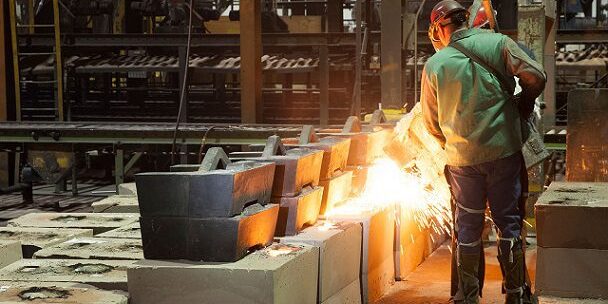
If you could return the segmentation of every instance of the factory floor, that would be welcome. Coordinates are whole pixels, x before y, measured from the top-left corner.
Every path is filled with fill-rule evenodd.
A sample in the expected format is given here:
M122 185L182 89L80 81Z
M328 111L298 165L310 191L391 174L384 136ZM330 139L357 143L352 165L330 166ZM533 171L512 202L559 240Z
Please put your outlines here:
M434 304L449 303L450 289L450 264L451 258L448 244L444 244L413 272L404 281L396 282L388 293L376 304ZM501 293L501 282L502 278L498 262L496 258L497 252L495 245L485 248L486 262L486 273L485 284L483 296L481 303L486 304L503 304L504 299ZM594 300L583 300L548 298L540 298L540 304L603 304L608 303L608 301ZM536 248L533 244L528 247L526 254L529 273L533 283L534 281L536 264Z

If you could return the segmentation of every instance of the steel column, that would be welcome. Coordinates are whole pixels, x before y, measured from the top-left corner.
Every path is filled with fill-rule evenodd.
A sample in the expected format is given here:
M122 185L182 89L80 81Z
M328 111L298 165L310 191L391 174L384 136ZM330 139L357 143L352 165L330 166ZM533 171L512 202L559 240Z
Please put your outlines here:
M326 32L344 32L343 17L343 8L344 0L327 0L327 14L326 27L327 25Z
M320 122L321 126L327 126L329 122L329 69L328 48L327 46L323 46L319 48L319 70L320 106Z
M402 90L402 55L401 40L402 36L401 13L401 1L381 1L381 16L381 102L383 108L399 109L403 105Z
M6 121L8 118L8 109L6 83L7 67L0 72L0 121ZM5 22L4 15L4 1L0 0L0 64L6 67L5 40L5 30L4 26ZM0 186L7 186L10 184L9 177L9 154L5 152L0 152Z
M3 68L0 72L0 121L6 121L8 117L8 108L7 99L6 84L7 68ZM6 67L5 40L5 31L4 26L5 22L4 17L4 1L0 1L0 64L5 67Z
M355 82L353 95L354 97L353 110L351 114L354 115L359 116L361 111L361 91L362 69L362 41L363 43L362 34L363 19L362 11L363 7L362 2L366 0L356 0L355 6L356 14L356 25L355 30L356 40L356 49L355 54L356 58L355 75Z
M59 121L64 121L63 104L63 68L62 64L61 43L60 29L59 0L53 0L54 22L55 48L55 65L56 81L57 89L56 93L57 111L57 116Z
M124 33L125 31L124 18L125 20L126 3L125 5L126 0L119 0L114 2L116 3L117 2L117 6L115 10L114 20L113 25L113 33Z
M261 122L263 117L262 88L262 76L261 58L262 54L261 23L261 4L259 0L242 0L240 3L240 44L241 66L240 74L241 92L241 121L244 123L252 123Z
M21 110L20 87L20 81L19 60L18 55L17 32L16 3L16 0L9 0L9 9L11 32L11 41L13 60L13 65L15 104L16 117L16 121L21 121Z
M545 108L543 112L543 123L546 128L555 126L556 112L556 62L555 58L556 50L556 42L558 22L557 19L557 8L556 1L545 1L545 13L547 21L546 24L546 38L544 48L543 63L547 77L547 81L544 92L544 96Z
M77 196L78 194L78 185L77 178L78 172L77 159L77 155L74 151L72 158L73 156L73 161L71 171L71 191L73 196Z
M120 148L116 148L115 151L115 177L116 189L116 193L118 193L118 186L124 182L124 150Z

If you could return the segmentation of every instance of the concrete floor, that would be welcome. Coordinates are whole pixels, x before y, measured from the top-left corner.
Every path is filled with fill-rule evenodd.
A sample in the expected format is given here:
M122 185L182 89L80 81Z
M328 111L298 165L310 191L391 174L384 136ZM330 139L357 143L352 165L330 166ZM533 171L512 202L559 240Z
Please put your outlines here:
M376 304L434 304L449 303L450 283L450 253L447 245L443 245L412 273L404 281L396 282L387 295ZM496 258L497 252L495 245L485 249L486 261L486 273L484 293L481 303L488 304L502 304L504 300L501 290L501 282L502 278L498 262ZM580 304L603 304L608 303L608 301L564 299L550 298L540 298L540 304L560 304L573 303ZM535 274L536 262L536 251L535 246L531 245L526 252L529 273L533 283Z

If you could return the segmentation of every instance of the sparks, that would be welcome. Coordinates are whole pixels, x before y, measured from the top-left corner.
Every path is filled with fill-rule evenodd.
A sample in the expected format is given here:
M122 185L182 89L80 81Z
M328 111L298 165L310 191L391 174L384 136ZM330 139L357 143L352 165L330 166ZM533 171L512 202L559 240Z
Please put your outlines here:
M368 169L365 186L361 194L342 205L328 211L325 216L329 219L337 215L354 215L366 212L388 208L394 209L398 220L412 221L421 229L430 229L438 234L451 231L450 191L442 171L445 164L445 154L423 126L420 107L416 107L398 123L394 132L395 139L405 144L403 153L414 156L403 167L387 157L377 159Z

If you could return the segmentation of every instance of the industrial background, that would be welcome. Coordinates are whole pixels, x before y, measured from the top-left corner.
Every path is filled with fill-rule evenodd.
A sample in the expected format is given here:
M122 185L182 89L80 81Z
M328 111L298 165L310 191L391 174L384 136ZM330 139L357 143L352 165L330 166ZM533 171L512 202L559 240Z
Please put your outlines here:
M383 175L384 146L390 141L397 121L414 109L419 99L422 68L434 51L427 35L430 12L438 0L0 0L0 302L55 303L334 303L445 303L449 295L449 251L444 244L450 231L438 216L420 225L418 211L371 208L356 214L331 210L352 201L377 200L372 178ZM608 89L608 0L493 0L499 30L532 51L547 73L547 85L540 99L541 117L537 125L549 154L529 169L530 187L526 218L531 275L544 303L608 303L608 249ZM484 297L484 303L500 303L500 268L489 265L489 286L497 286ZM193 266L165 260L201 259L210 263ZM488 245L497 240L490 227L485 236ZM433 148L412 148L413 152L430 154ZM460 1L466 8L482 1ZM423 168L414 168L421 177L428 173Z

